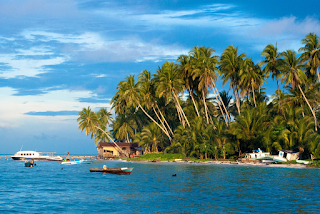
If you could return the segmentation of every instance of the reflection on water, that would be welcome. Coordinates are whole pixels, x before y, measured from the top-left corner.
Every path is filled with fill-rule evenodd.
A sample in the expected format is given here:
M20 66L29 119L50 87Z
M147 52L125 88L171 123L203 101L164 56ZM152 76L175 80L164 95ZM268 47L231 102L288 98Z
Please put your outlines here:
M320 213L319 179L320 169L296 169L227 165L156 163L129 163L113 161L96 163L88 165L77 165L63 166L56 162L37 162L37 166L33 168L24 167L24 162L0 160L0 213L10 212L27 213L46 212L79 213L195 213L238 212L271 213L283 212L288 213ZM109 167L134 167L133 173L123 176L99 173L90 173L88 168L101 167L105 164Z

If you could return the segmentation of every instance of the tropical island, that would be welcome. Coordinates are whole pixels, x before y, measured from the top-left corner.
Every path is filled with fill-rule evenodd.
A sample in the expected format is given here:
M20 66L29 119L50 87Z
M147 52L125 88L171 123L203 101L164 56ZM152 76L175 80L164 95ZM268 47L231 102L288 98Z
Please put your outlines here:
M260 148L275 155L281 148L299 152L300 159L310 159L311 154L315 159L320 158L320 143L319 126L320 78L319 74L320 58L320 39L315 33L310 33L303 39L299 54L291 50L279 52L276 45L269 44L262 51L263 61L255 63L244 53L238 53L238 47L228 46L223 52L221 56L214 56L214 50L210 47L196 46L186 55L179 56L176 62L164 62L153 75L147 70L142 71L137 78L133 75L128 76L118 84L117 91L111 101L112 107L116 115L114 120L110 111L103 107L99 112L94 112L88 107L79 112L79 130L85 131L86 136L90 134L97 146L99 142L119 142L136 143L143 148L144 154L156 153L179 154L187 158L210 159L237 159L247 152ZM268 97L263 87L270 75L277 84L277 88L272 96ZM218 91L217 84L221 80L223 84L229 86L229 91Z

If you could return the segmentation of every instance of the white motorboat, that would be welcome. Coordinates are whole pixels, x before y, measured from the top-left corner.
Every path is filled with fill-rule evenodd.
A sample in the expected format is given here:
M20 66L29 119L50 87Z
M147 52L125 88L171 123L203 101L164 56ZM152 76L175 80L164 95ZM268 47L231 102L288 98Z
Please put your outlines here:
M242 160L272 160L271 154L268 152L266 152L262 151L259 147L258 150L253 150L252 153L246 153L245 158L240 159Z
M19 151L12 156L10 157L14 160L21 160L32 159L36 161L40 161L38 160L45 161L61 161L63 160L62 157L58 156L53 156L53 153L55 152L45 152L27 151Z

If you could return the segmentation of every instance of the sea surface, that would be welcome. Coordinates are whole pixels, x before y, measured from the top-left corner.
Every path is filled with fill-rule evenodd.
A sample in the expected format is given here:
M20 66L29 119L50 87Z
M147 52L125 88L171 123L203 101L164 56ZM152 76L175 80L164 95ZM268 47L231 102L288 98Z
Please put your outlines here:
M179 163L135 163L115 161L102 161L84 165L62 165L57 162L35 162L36 166L32 168L24 167L24 161L5 160L0 160L0 213L248 213L320 213L320 169L298 169L232 165ZM90 173L89 169L104 166L112 167L135 167L131 175L118 175L99 173Z

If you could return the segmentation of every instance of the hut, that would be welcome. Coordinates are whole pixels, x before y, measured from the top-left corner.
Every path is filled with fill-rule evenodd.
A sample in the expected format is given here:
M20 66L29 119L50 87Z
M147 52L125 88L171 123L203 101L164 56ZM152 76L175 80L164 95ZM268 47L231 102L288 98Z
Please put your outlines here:
M136 157L142 155L142 148L138 147L138 144L134 143L116 142L115 143L111 142L100 142L97 147L98 152L98 156L103 159L108 158L130 157ZM116 143L118 146L118 147L114 144ZM120 150L119 148L120 146Z

